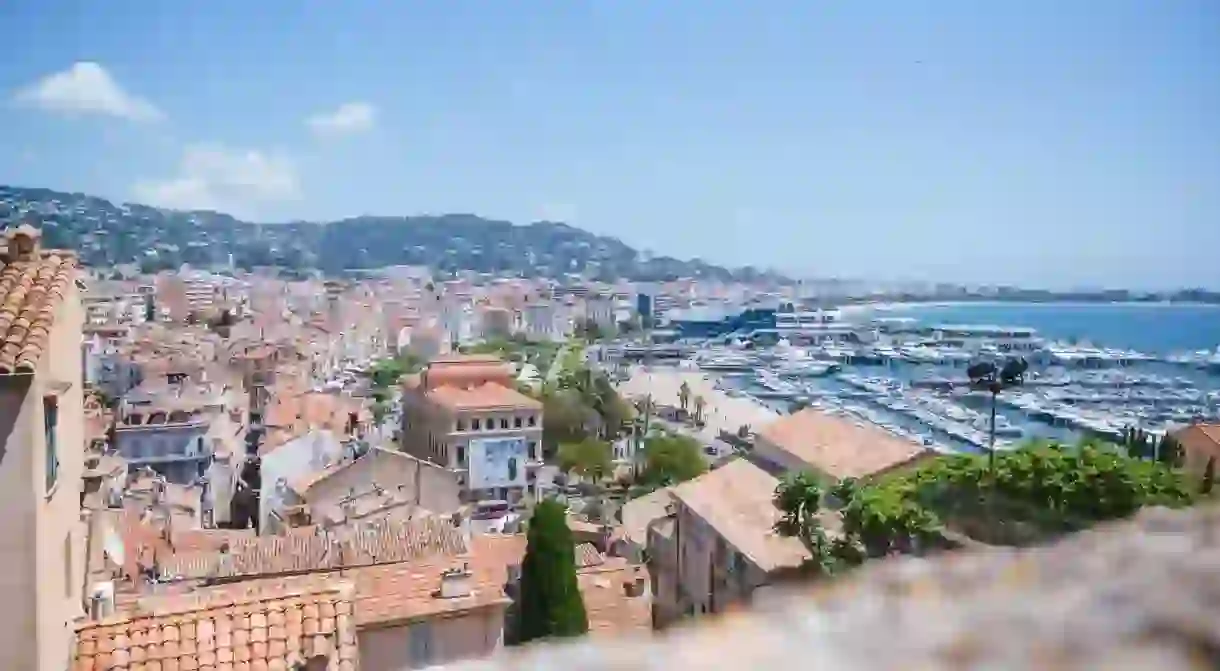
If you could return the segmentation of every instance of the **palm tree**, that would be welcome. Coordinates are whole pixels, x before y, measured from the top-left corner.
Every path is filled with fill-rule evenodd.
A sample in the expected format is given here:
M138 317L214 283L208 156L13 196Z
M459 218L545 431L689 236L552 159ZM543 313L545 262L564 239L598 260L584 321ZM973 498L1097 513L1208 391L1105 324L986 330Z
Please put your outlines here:
M686 381L683 381L678 392L678 397L681 410L685 413L688 409L688 405L690 400L691 391L689 385Z

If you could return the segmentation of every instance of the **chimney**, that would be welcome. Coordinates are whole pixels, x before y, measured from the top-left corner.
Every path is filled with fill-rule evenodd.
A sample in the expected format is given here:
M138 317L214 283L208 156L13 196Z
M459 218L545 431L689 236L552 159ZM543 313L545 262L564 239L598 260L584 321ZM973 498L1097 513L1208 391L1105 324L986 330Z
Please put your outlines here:
M103 619L113 614L115 609L114 586L113 581L100 582L95 584L89 598L89 618L94 621Z
M468 597L472 595L472 574L467 564L463 564L461 568L452 568L442 573L439 597L445 599Z
M640 597L644 594L645 582L644 577L635 572L633 577L624 581L623 585L625 597L633 598Z
M34 261L40 259L40 251L41 231L28 224L24 224L14 229L6 231L5 235L7 246L3 259L7 263L23 261Z

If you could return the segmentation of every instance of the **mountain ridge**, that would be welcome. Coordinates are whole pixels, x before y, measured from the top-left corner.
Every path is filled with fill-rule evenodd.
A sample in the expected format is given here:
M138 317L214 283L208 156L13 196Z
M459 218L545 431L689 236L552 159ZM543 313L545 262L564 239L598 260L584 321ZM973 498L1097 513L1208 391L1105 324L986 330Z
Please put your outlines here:
M328 221L250 222L222 212L207 210L179 211L133 203L118 203L89 194L44 188L0 185L0 222L7 226L33 219L42 227L47 246L76 249L85 263L99 267L133 263L148 271L176 268L185 263L197 266L227 265L231 254L236 268L275 266L295 271L319 270L326 274L399 265L426 265L443 272L471 271L537 277L558 277L576 273L604 280L662 280L686 277L732 281L791 281L782 275L749 267L729 268L697 259L682 260L669 256L649 256L615 237L596 234L564 222L539 221L522 224L465 213L408 216L364 215Z

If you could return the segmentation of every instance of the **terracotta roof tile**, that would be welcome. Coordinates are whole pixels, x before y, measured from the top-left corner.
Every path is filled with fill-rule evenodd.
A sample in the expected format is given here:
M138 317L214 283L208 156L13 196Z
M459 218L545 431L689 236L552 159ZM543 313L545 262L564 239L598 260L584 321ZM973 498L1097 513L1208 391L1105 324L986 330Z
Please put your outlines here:
M57 307L75 276L76 260L74 255L65 251L42 252L38 247L39 232L28 226L23 226L15 230L6 231L8 246L3 256L3 268L0 272L0 373L33 372L47 346Z
M645 567L632 565L620 558L615 558L605 565L581 570L578 574L578 582L588 619L590 636L648 635L652 630L651 604L644 586L649 583ZM633 595L628 593L628 585L634 585L637 591Z
M764 571L768 572L779 569L799 566L809 558L809 552L799 539L780 536L773 529L781 514L773 503L773 496L779 481L747 460L737 459L717 469L673 487L670 491L673 496L706 522L720 536Z
M78 625L73 670L78 671L165 669L208 671L241 668L259 669L292 668L292 664L319 655L325 656L333 669L348 661L354 670L359 662L354 620L324 614L353 611L354 587L350 582L322 580L307 584L249 587L242 589L202 590L186 596L166 597L151 609Z
M814 468L834 478L862 478L878 474L933 454L929 449L870 424L858 425L850 421L810 408L776 420L764 426L758 433L758 437Z
M467 550L463 534L447 517L425 517L408 520L382 520L353 524L339 532L300 533L283 536L265 536L236 538L225 551L211 549L157 556L157 572L164 580L223 579L315 571L405 561L428 556L457 554Z
M591 545L584 549L585 544L579 544L575 547L579 584L589 620L591 634L605 636L648 632L651 628L651 604L644 586L649 583L645 568L630 563L624 558L598 556L599 562L581 565L582 557L587 562L596 551ZM523 534L503 535L488 535L473 536L470 566L477 579L481 571L485 573L487 581L499 580L501 585L507 580L508 566L521 565L528 542ZM360 581L357 577L358 594L362 617L366 617L366 601ZM629 583L637 584L639 596L630 596L625 586Z
M579 543L574 546L575 563L578 569L600 566L605 563L605 558L592 543Z
M427 393L428 399L439 405L454 409L496 409L500 408L521 409L541 409L541 402L496 382L487 382L476 386L468 387L451 386L447 384L432 388Z

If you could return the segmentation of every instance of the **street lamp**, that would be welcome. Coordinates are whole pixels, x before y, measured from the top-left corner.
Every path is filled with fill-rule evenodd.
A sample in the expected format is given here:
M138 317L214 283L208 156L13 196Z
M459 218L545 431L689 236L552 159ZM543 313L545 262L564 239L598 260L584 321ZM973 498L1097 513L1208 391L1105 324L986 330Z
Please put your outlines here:
M972 389L989 392L991 396L989 442L989 471L994 473L996 418L997 397L1003 390L1023 384L1025 375L1028 369L1028 364L1024 358L1010 358L1000 368L990 361L973 364L966 370Z

